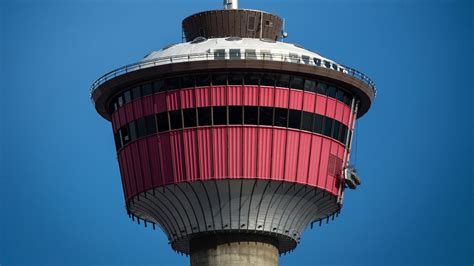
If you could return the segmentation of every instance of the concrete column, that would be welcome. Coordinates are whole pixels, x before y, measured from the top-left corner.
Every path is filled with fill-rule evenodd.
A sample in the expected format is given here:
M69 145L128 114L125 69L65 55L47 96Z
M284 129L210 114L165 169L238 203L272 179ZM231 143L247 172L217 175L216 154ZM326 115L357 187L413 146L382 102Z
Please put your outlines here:
M250 266L254 265L263 266L277 266L279 258L278 241L270 237L255 235L224 234L220 235L215 235L198 238L191 240L190 246L191 250L190 261L191 266Z

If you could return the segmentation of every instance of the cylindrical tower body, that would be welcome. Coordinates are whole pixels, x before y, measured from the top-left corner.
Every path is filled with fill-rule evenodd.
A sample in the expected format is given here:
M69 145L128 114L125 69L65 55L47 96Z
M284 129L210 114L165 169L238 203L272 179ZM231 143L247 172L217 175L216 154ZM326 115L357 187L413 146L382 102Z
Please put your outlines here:
M188 42L173 45L147 55L142 61L110 72L94 83L91 95L98 112L112 124L127 210L132 218L152 226L159 225L166 234L174 250L191 255L192 262L233 260L238 257L245 261L260 260L277 263L278 253L287 252L295 248L304 230L311 222L329 218L340 211L345 185L349 177L346 170L350 155L350 142L356 119L367 112L375 95L375 86L364 74L292 44L278 42L282 19L273 15L258 11L240 9L203 12L186 18L183 22L183 28ZM252 254L233 256L235 252L245 252L255 250ZM229 22L233 20L241 22L241 27ZM215 23L204 18L215 18ZM214 24L225 26L215 29Z

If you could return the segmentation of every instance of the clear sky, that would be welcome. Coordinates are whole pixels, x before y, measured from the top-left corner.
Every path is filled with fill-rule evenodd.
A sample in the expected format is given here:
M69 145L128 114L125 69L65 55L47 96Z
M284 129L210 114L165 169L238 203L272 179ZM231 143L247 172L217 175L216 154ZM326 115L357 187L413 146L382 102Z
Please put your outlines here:
M306 231L298 248L292 253L281 258L281 265L469 265L474 264L473 235L473 75L473 23L474 12L473 1L355 0L316 1L312 0L241 0L241 7L270 11L284 17L290 42L296 42L327 57L365 72L377 82L378 94L372 109L358 123L353 158L364 182L358 190L347 192L342 214L329 224ZM135 62L151 51L181 40L180 19L197 11L221 8L222 0L148 0L86 0L16 1L2 0L0 6L1 92L0 265L182 265L188 263L188 258L175 254L168 245L164 233L132 223L126 214L110 124L97 115L88 97L90 84L99 76L119 66Z

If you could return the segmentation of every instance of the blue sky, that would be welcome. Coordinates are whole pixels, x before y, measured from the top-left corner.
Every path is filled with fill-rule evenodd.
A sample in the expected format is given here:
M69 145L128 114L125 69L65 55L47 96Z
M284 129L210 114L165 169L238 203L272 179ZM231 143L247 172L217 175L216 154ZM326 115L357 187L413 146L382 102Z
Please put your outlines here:
M325 1L241 0L241 7L266 10L285 17L290 42L296 42L325 56L363 71L376 81L379 93L371 111L358 122L354 160L364 183L357 191L347 192L341 216L328 224L305 232L300 245L294 252L281 258L281 265L469 265L474 264L473 235L473 92L473 55L474 9L472 1L443 1L347 0ZM221 0L117 1L15 1L3 0L0 5L0 72L1 87L0 265L182 265L188 263L188 258L175 254L167 244L164 234L132 223L126 215L110 124L97 115L88 97L89 85L101 75L115 68L138 60L151 51L181 40L180 21L186 16L198 11L221 8Z

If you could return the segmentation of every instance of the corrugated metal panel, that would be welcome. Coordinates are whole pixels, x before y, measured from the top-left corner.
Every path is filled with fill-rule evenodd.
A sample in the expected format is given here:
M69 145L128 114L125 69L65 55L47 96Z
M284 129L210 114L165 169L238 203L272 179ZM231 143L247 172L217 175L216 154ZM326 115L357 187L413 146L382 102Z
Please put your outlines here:
M140 159L140 164L142 175L142 177L144 181L144 186L147 190L148 189L152 188L154 184L153 184L150 167L150 157L152 157L148 154L147 139L145 138L138 140L138 142Z
M273 87L269 87L261 86L260 88L259 105L262 106L268 106L273 107L274 97L274 89Z
M174 180L171 157L172 159L171 148L171 144L170 137L168 132L164 133L159 134L160 160L162 172L163 182L163 184L172 184Z
M137 185L137 193L144 191L144 183L141 166L140 159L140 154L138 144L137 142L134 142L130 144L131 148L132 162L133 166L133 170Z
M334 118L338 121L342 123L343 123L343 115L345 108L345 104L338 101L336 103L336 109L335 116Z
M186 168L185 169L188 181L192 181L197 180L199 176L198 169L198 164L197 143L197 139L196 135L197 135L196 129L189 129L183 131L184 147L185 151L185 164Z
M327 97L318 94L317 96L316 109L316 113L321 115L325 115L326 113L326 103Z
M127 178L129 181L130 187L130 191L129 197L131 197L136 194L137 190L137 186L133 170L133 162L131 152L131 147L129 144L128 146L124 148L124 157L125 165L124 163Z
M284 164L285 166L285 180L292 182L296 182L296 172L298 156L299 136L299 132L291 130L288 130L287 135L286 152Z
M113 133L116 133L119 128L119 123L118 112L113 112L111 116L112 124Z
M242 105L242 97L243 91L242 86L233 86L231 85L227 87L228 93L227 99L228 105Z
M308 180L308 171L310 159L311 137L311 133L301 132L300 136L299 151L298 157L297 178L297 182L299 183L306 184Z
M178 183L183 181L185 176L183 165L184 161L183 150L182 135L182 131L173 131L169 133L170 137L171 144L172 150L171 148L172 163L174 178L174 183Z
M213 143L213 160L214 178L223 178L227 176L227 132L226 134L227 129L224 127L216 127L212 129L213 139L212 137Z
M331 98L328 98L327 101L326 116L333 118L335 117L336 105L336 100Z
M289 91L288 89L276 88L274 89L275 93L275 107L286 108L288 108L288 103Z
M168 111L172 111L177 110L181 108L180 91L171 91L166 93L166 97L167 109Z
M347 126L349 126L350 114L351 112L349 107L345 106L344 105L343 117L343 121L341 122Z
M294 89L290 90L290 103L289 108L292 109L300 110L302 109L303 95L303 91L299 90L292 90Z
M131 196L130 185L130 181L128 177L126 166L126 163L124 158L125 154L123 150L121 150L118 154L118 158L121 176L122 182L125 192L125 198L127 199Z
M306 93L304 94L303 111L314 113L315 109L316 98L316 94L312 93Z
M243 152L242 143L243 139L242 132L243 131L242 127L228 127L229 153L228 157L229 167L229 177L234 178L242 178L242 168Z
M127 123L131 121L135 120L134 114L133 111L133 105L130 103L129 103L123 107L125 110L126 117L126 121Z
M137 119L143 117L143 112L142 103L141 99L139 99L132 102L134 115L134 119Z
M187 108L191 108L195 107L195 102L194 89L185 89L180 91L181 106L183 109Z
M150 167L153 184L156 186L160 186L163 185L163 181L161 172L160 161L160 155L158 139L157 135L154 135L147 138L147 146L148 150Z
M328 174L327 169L329 158L331 141L325 138L322 139L321 151L320 164L319 168L318 187L322 188L327 189L327 180Z
M256 177L256 157L257 135L257 128L253 127L244 127L243 132L243 148L244 154L243 169L245 177Z
M119 128L126 124L127 123L126 119L125 110L124 108L119 108L121 109L118 109L119 122L118 126Z
M198 153L199 155L200 179L205 180L209 179L212 175L212 165L213 159L212 161L211 139L212 141L211 134L211 128L201 128L197 129L198 135Z
M310 159L308 182L310 185L317 186L318 184L319 164L321 156L322 137L317 135L312 135L311 138L312 138L310 150Z
M142 101L143 110L144 114L144 116L150 115L155 113L154 110L153 96L145 96L147 97L143 97L141 101Z
M166 111L166 97L165 93L159 93L161 94L157 94L153 95L154 107L154 109L153 107L155 113L158 113Z
M211 87L211 102L213 106L224 106L227 104L226 101L226 86L215 86Z
M197 107L210 106L210 88L208 87L200 87L195 89L196 99L196 103Z
M286 130L280 129L274 129L273 136L273 141L272 148L273 146L272 156L272 179L279 180L284 180L284 175L283 170L284 172L285 157L286 135Z
M244 100L244 105L257 106L258 104L258 90L259 92L258 86L244 86L243 91L244 89L244 97L243 102Z
M258 161L257 168L257 177L270 178L271 173L270 162L271 164L272 134L272 128L258 128L258 140L257 163Z

